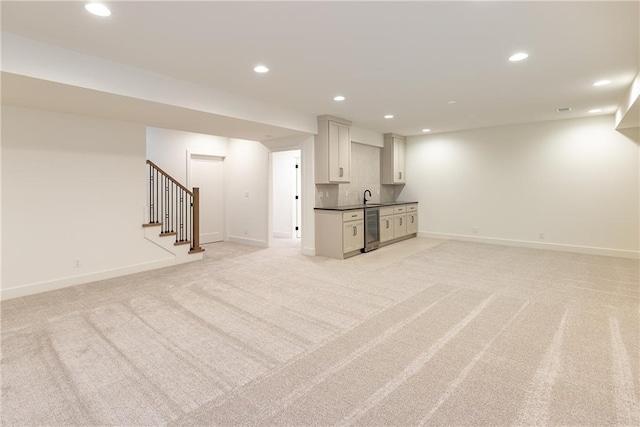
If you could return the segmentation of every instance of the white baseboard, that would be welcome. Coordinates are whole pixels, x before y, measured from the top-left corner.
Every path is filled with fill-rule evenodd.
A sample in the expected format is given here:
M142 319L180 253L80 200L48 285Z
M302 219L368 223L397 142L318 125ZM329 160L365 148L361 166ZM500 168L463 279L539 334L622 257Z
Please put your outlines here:
M492 244L496 244L508 246L523 247L556 251L570 252L595 255L599 255L635 259L640 259L640 252L607 248L603 248L582 246L543 242L525 241L506 239L465 235L424 231L418 233L418 237L423 237L447 240L456 240Z
M156 261L101 271L38 283L30 284L12 288L4 289L0 290L0 300L6 300L64 288L68 287L127 275L171 266L176 264L176 257L172 257Z
M246 238L234 236L228 236L228 241L252 246L263 247L265 248L269 246L267 241Z
M315 253L315 248L310 248L306 247L308 248L302 248L301 253L306 256L315 256L316 252Z

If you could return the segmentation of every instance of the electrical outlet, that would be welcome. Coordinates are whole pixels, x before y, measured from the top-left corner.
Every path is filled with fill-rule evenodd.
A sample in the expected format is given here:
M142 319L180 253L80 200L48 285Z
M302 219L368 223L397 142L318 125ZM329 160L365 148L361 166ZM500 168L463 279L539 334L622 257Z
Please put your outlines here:
M81 267L81 263L80 259L75 259L74 264L74 268L79 268Z
M246 235L248 235L248 229L245 228L244 233Z
M539 234L539 239L542 240L544 239L544 234L545 233L541 232Z
M347 190L345 190L345 197L348 197L349 195L349 191Z
M478 227L476 226L475 226L471 228L472 233L477 234L479 231Z
M249 197L249 192L245 192L244 196L247 197Z

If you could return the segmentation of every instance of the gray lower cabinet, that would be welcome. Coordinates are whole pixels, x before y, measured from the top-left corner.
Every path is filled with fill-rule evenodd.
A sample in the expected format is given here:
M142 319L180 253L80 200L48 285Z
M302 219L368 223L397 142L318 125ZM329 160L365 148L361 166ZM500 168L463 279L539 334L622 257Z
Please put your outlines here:
M407 234L406 213L406 205L399 206L394 206L394 238L398 238L403 237Z
M342 259L358 254L364 246L364 212L361 208L357 210L342 211L330 210L315 210L315 232L316 255Z
M407 218L406 216L407 227L406 234L409 235L413 234L417 234L418 230L418 214L417 210L418 206L417 204L410 204L406 206L406 212Z
M345 210L332 210L316 209L315 214L315 235L316 255L342 259L360 254L365 245L364 220L364 209ZM390 244L412 237L416 236L418 228L417 219L417 204L386 206L380 208L379 227L380 245Z
M386 215L380 217L380 223L379 227L380 233L380 242L383 243L392 240L394 237L394 226L393 215Z
M356 221L343 222L343 255L351 252L361 250L364 246L364 220L358 220Z
M413 234L418 232L418 219L417 212L410 212L408 213L407 214L407 234Z

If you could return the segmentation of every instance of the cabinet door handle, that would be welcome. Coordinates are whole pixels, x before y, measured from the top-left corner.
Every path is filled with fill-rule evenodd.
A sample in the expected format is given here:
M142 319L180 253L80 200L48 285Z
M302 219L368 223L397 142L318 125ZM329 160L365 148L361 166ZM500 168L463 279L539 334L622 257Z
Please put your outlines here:
M413 225L415 218L414 216L413 216L411 217L412 223Z
M399 179L402 179L402 172L399 172Z
M403 222L402 220L404 219L401 217L399 218L400 222L399 225L402 226Z
M340 167L339 170L339 177L343 177L344 173L343 167Z
M357 226L353 226L353 236L357 236Z
M389 221L390 220L386 219L386 229L390 228L389 227Z

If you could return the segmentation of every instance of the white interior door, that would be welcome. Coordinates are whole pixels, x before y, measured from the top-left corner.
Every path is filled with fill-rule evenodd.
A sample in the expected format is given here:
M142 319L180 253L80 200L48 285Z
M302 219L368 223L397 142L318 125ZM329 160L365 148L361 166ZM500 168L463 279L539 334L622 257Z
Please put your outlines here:
M209 243L222 241L224 237L223 220L223 158L214 156L190 154L189 163L189 187L200 187L200 243Z

